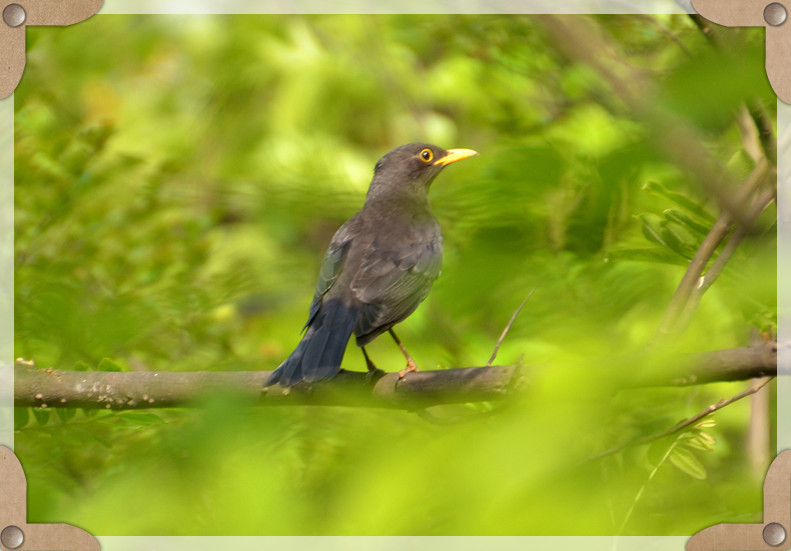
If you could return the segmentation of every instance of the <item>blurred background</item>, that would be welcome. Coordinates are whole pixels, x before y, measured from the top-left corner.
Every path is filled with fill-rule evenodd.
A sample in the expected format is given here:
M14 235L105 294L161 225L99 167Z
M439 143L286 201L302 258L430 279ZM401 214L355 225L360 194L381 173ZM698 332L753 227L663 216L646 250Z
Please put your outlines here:
M761 522L763 473L774 452L772 434L773 399L739 401L689 429L589 461L595 454L655 434L750 386L748 381L672 388L623 388L619 382L643 370L667 368L666 356L748 345L756 334L773 335L776 324L776 250L774 205L762 215L686 325L653 349L649 364L614 361L653 344L674 290L729 193L755 169L774 134L775 100L763 70L763 29L718 29L716 41L688 16L564 16L565 28L556 19L507 16L99 16L71 28L28 28L28 64L15 98L15 353L42 368L139 371L264 370L276 368L299 341L324 251L335 230L362 205L374 164L387 150L412 140L475 149L481 156L450 167L434 182L430 199L444 232L444 270L424 304L400 327L398 334L423 370L485 365L506 322L525 296L536 288L499 350L497 364L523 363L531 384L509 403L477 403L436 409L428 414L349 407L260 407L221 395L193 409L123 412L17 408L15 448L28 476L30 522L68 522L100 535L686 535L718 522ZM684 161L668 127L686 132L724 176L713 183ZM385 337L369 346L373 360L388 372L403 368L403 356ZM346 369L365 371L363 358L352 342L343 363Z

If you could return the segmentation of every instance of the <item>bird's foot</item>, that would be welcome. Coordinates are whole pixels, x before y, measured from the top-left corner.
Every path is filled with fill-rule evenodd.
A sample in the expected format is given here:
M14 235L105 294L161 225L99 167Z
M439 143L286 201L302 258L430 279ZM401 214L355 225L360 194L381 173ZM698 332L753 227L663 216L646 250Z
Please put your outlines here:
M402 370L398 373L399 379L403 379L407 373L414 372L418 372L419 370L415 362L410 357L407 362L407 366Z
M367 354L364 347L362 351L366 361L367 372L366 375L366 381L372 385L376 383L379 379L385 375L385 372L377 367L370 359Z

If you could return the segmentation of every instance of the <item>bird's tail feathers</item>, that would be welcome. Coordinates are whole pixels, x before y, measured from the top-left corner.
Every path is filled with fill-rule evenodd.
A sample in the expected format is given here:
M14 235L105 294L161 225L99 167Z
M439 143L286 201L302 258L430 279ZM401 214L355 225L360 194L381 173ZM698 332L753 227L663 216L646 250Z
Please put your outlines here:
M355 324L356 317L350 308L338 301L330 300L321 306L302 339L290 356L274 371L266 381L265 386L270 386L278 383L285 387L291 386L301 381L315 382L331 378L339 372L344 353Z

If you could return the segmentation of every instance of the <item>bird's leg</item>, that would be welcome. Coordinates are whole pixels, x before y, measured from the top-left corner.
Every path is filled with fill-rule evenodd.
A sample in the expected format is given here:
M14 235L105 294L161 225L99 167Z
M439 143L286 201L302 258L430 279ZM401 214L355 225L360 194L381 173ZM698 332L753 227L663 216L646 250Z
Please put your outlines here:
M364 347L360 347L365 358L368 371L366 375L367 378L371 379L375 382L385 374L385 372L377 367L372 361L369 357Z
M405 368L399 372L399 379L403 378L408 372L415 372L419 371L416 364L414 360L407 351L392 329L388 330L397 345L406 358L407 364L406 368Z
M368 371L371 372L376 371L380 371L372 361L369 357L364 347L361 347L362 352L365 358Z

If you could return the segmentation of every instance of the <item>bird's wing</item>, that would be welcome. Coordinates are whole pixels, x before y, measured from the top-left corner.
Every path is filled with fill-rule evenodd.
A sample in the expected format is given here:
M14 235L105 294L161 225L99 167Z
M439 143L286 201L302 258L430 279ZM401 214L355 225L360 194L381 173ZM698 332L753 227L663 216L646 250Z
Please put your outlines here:
M372 333L378 334L407 317L427 295L433 282L441 272L442 242L438 226L433 226L409 229L395 235L391 233L377 235L364 254L361 267L351 283L352 292L363 305L356 330L358 337Z
M358 232L359 218L355 216L350 219L335 233L327 250L321 266L314 296L310 307L308 320L305 325L305 329L312 323L322 303L323 298L337 280L343 268L352 240Z

